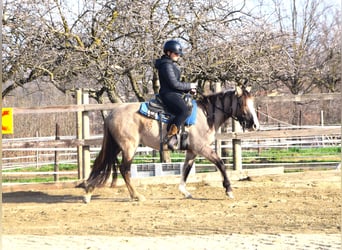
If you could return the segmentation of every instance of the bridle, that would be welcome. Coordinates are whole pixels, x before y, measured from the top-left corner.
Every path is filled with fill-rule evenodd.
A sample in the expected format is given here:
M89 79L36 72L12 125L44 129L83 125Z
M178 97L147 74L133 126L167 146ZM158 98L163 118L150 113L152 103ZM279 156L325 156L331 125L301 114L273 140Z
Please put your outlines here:
M224 117L224 121L230 117L240 123L244 131L246 127L246 123L242 117L239 118L237 115L238 110L240 109L242 104L241 100L242 96L237 97L236 95L235 97L235 92L225 92L222 96L218 96L216 100L211 103L212 109L212 113L210 118L209 116L209 112L207 112L207 117L212 119L214 122L215 118L215 111L218 110L223 113ZM225 105L225 101L226 95L229 93L231 94L230 103L229 105L231 110L227 111L224 109ZM217 105L217 100L218 101L220 101L221 106Z

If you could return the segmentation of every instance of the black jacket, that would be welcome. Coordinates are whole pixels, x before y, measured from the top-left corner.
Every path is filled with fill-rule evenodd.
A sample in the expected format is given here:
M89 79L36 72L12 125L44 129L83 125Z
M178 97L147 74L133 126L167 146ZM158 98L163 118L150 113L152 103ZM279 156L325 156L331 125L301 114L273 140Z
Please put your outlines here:
M169 92L187 93L190 89L191 91L190 83L180 81L181 73L180 69L178 67L168 56L164 55L159 59L157 59L155 63L155 67L157 68L159 77L160 84L160 88L159 93L161 94Z

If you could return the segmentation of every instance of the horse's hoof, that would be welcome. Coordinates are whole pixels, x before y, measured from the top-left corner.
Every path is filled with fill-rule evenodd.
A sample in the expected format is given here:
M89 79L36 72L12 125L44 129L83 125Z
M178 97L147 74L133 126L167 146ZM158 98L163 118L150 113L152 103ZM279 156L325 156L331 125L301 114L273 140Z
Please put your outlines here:
M234 199L235 198L234 195L232 191L228 191L227 193L226 191L226 195L231 199Z
M139 196L131 197L132 201L135 201L142 202L146 201L146 198L142 195L137 195Z
M143 195L139 195L137 198L138 201L141 202L147 201L146 200L146 199Z
M83 202L86 204L90 203L91 199L91 195L84 195L83 198Z
M184 198L188 199L192 199L193 197L190 193L184 196L186 197Z
M180 184L179 187L179 191L183 194L186 199L191 199L193 198L191 194L192 193L189 193L186 189L186 185L184 184Z

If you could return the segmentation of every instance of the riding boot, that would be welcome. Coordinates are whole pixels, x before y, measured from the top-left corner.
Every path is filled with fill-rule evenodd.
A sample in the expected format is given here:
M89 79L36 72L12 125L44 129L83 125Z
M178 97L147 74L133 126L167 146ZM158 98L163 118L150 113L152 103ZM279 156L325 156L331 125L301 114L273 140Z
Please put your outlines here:
M170 150L174 150L177 149L178 142L177 135L179 130L177 126L174 124L172 124L169 129L167 134L165 138L165 142Z

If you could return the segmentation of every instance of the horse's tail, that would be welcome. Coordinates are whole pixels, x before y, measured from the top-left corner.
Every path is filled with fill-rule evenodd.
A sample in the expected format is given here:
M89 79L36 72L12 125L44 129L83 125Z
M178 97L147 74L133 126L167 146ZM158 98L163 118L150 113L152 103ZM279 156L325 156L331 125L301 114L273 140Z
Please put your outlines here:
M120 149L117 143L114 139L106 125L104 125L104 133L103 138L102 147L98 155L95 160L90 174L88 178L84 184L86 190L95 188L96 187L103 186L107 181L110 175L112 167L113 165L113 171L116 171L116 164L118 161L117 156L120 151Z

